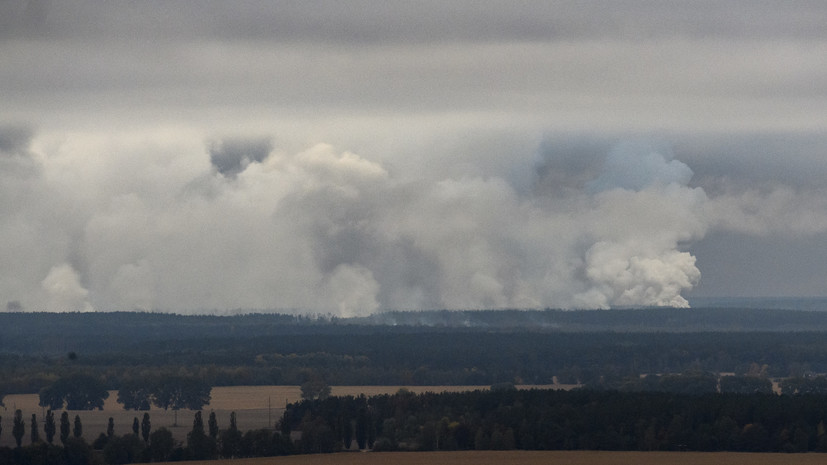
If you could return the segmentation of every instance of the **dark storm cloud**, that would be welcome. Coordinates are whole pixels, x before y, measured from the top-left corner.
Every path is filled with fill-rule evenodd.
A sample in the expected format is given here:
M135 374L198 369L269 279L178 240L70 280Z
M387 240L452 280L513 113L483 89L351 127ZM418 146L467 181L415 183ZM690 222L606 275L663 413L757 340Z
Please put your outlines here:
M790 131L763 131L742 133L692 135L688 134L671 136L676 156L688 163L696 174L692 184L703 186L711 195L726 189L734 191L759 188L768 189L782 185L798 190L823 189L827 171L827 134L822 132Z
M4 184L15 184L24 179L36 176L40 170L38 165L31 157L30 146L34 132L31 128L21 125L0 125L0 177L7 177L7 183L0 183L0 191L4 190Z
M223 175L229 177L234 177L251 163L258 163L264 160L270 153L272 149L272 141L268 138L247 139L235 138L230 138L209 144L210 161L217 171Z
M746 235L734 232L716 231L688 248L697 258L699 268L703 271L700 282L690 295L707 296L822 296L827 270L827 248L823 247L827 240L827 233L823 232L799 237L791 237L784 235ZM750 271L744 272L745 266Z
M534 190L538 192L559 194L563 194L567 191L578 191L584 188L586 183L596 178L603 160L611 148L620 139L596 134L546 135L539 147L535 169L536 174Z
M7 126L0 125L0 154L13 155L19 155L27 152L34 132L30 128L23 126L7 125Z
M673 183L684 185L693 177L692 169L676 158L669 143L657 137L629 133L612 135L579 133L547 135L539 147L535 169L535 193L563 194L586 189L595 192L616 188L639 190L656 183L666 184Z
M691 185L701 187L709 194L734 193L750 189L768 190L781 186L803 191L823 188L827 172L827 133L812 131L770 131L756 132L690 132L656 131L648 134L640 132L558 133L545 135L538 150L535 168L535 188L542 192L581 188L597 177L607 155L619 144L641 146L644 150L667 154L672 158L685 164L692 172Z

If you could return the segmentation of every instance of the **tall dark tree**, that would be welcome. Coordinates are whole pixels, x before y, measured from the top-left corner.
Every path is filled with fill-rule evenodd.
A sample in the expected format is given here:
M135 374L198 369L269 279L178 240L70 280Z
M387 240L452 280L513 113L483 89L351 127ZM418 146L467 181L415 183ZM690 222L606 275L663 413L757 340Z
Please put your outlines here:
M83 429L81 421L79 415L76 415L74 419L73 430L73 436L76 438L81 438L83 434Z
M342 437L343 445L345 449L350 449L353 439L353 426L351 420L340 415L339 421L340 425L340 430Z
M47 410L45 420L44 428L44 432L46 436L46 439L49 444L52 444L56 431L56 427L53 410Z
M209 418L208 423L208 427L209 435L212 439L216 440L218 436L219 429L215 412L211 412Z
M285 437L289 437L291 432L291 427L290 423L289 410L285 409L282 416L281 420L279 422L279 429L281 434Z
M31 418L30 427L31 428L30 433L31 443L34 444L40 441L39 430L37 422L36 414L32 414Z
M145 443L149 443L150 438L151 426L150 418L149 413L144 413L143 418L141 424L141 431L142 437Z
M367 409L366 407L361 407L357 414L355 435L359 449L365 449L367 446L368 439L369 419Z
M230 420L229 427L221 432L220 437L221 451L221 455L226 458L231 458L239 456L241 452L242 433L237 428L236 414L233 410L230 415Z
M17 447L21 447L23 437L25 433L25 426L22 415L22 410L17 409L14 414L12 434L15 440Z
M134 417L132 426L133 434L137 437L139 436L140 432L140 423L137 417Z
M201 412L197 411L194 416L192 432L198 434L204 434L204 424Z
M109 417L107 427L107 437L111 439L114 435L114 421L113 417Z
M70 425L68 412L64 411L61 415L60 420L60 439L62 444L65 444L70 434Z
M187 450L190 458L198 460L203 460L213 458L215 454L215 440L205 434L203 418L201 412L197 411L194 418L192 431L187 436Z

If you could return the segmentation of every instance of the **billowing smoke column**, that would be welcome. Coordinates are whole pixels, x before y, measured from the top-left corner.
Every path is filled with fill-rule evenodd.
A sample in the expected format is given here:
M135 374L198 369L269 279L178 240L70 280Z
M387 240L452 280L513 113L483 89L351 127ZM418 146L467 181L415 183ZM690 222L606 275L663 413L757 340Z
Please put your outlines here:
M664 151L647 144L622 144L607 152L578 155L556 153L551 146L541 148L530 187L516 186L505 176L432 177L406 178L379 163L322 143L295 154L278 151L267 138L226 140L208 144L208 155L189 146L148 156L141 148L111 151L107 141L84 141L82 151L70 143L31 151L19 138L0 144L1 162L29 177L25 183L0 173L0 190L18 200L2 203L0 255L5 265L0 290L12 309L59 311L157 309L184 312L265 309L324 312L345 316L362 315L386 309L581 308L658 305L687 306L680 293L696 284L700 275L693 257L680 248L704 236L707 226L701 215L707 199L702 189L687 187L693 171ZM89 146L115 154L91 168L84 160Z
M690 289L700 280L700 272L695 265L695 258L688 253L679 251L679 246L700 239L705 234L707 226L701 215L707 199L702 189L686 187L692 176L691 169L679 161L671 159L667 151L642 142L624 142L613 147L592 179L582 175L584 165L571 174L577 179L589 179L584 182L586 198L579 201L585 206L567 212L581 229L584 238L582 262L575 273L584 289L574 294L570 304L577 307L602 308L621 306L667 306L688 307L688 302L680 295L681 291ZM576 189L567 193L576 198L584 192ZM571 250L578 251L583 249L575 245ZM565 172L566 164L558 167Z

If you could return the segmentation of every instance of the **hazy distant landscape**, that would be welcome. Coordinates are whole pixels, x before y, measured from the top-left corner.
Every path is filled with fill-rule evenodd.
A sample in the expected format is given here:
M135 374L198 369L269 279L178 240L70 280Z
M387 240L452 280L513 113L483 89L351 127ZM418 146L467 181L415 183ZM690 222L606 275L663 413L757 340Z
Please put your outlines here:
M290 457L286 463L394 461L399 463L686 462L750 463L808 461L827 453L827 295L827 3L818 1L644 0L387 2L374 0L130 2L3 0L0 4L0 397L0 465L88 465Z
M690 297L689 302L693 308L727 308L760 309L799 310L804 311L823 311L827 310L827 297Z
M658 332L686 333L709 332L802 332L827 331L827 298L707 298L697 300L696 307L689 309L657 307L583 311L557 310L476 310L468 311L432 310L376 313L369 316L348 318L325 314L296 315L239 310L230 315L178 315L170 313L142 312L44 313L18 312L0 312L0 351L24 354L63 354L70 351L145 350L160 350L190 341L209 339L236 341L282 335L298 341L305 335L329 335L388 333L438 333L445 330L506 333L523 331L532 333L600 331L637 333Z
M256 313L221 316L141 312L39 313L0 313L0 368L5 373L0 392L6 396L0 444L12 446L10 421L15 408L42 419L48 407L70 412L85 424L82 438L112 460L116 450L134 450L133 458L184 459L331 452L353 449L383 451L604 449L619 450L779 452L827 451L827 435L822 433L827 416L827 314L820 306L823 300L778 300L764 308L745 307L742 301L709 302L720 307L684 308L636 308L608 310L508 310L389 312L354 318ZM172 442L154 455L129 431L146 412L152 424L146 431L169 432ZM215 418L215 435L195 443L193 417ZM179 396L166 400L165 386L180 386Z

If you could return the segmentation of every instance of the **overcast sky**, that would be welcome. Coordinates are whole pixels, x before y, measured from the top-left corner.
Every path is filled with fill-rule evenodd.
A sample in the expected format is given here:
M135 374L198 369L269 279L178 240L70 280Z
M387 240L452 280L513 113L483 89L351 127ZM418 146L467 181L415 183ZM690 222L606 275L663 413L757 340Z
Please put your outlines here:
M391 309L604 308L637 305L685 306L691 296L824 296L827 270L827 5L824 1L458 1L160 1L120 2L6 1L0 3L0 304L10 310L159 310L189 313L265 309L356 315Z

